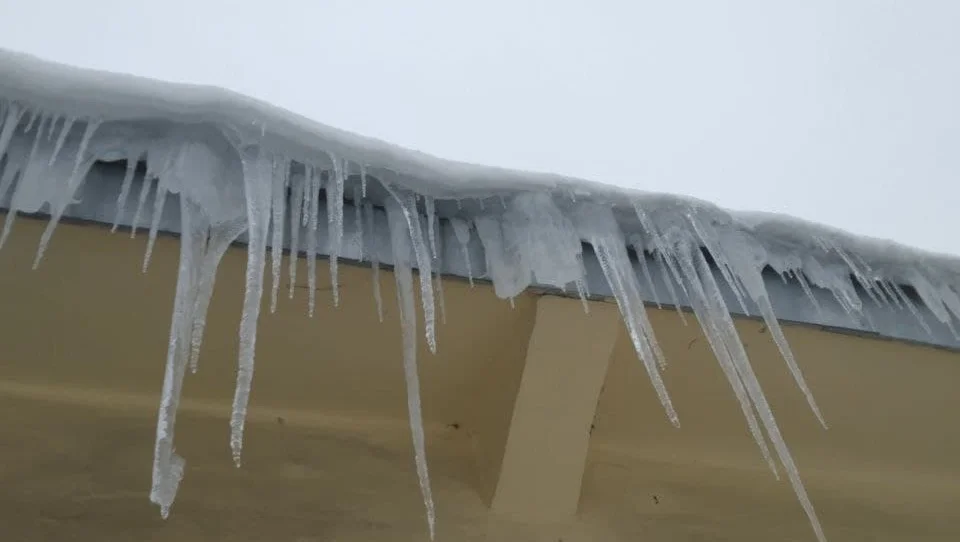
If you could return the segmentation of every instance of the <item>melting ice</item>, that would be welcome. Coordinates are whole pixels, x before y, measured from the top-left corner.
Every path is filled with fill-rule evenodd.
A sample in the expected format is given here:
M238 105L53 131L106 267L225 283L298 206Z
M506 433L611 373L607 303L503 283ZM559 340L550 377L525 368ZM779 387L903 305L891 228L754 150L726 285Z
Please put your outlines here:
M151 498L168 515L185 471L185 460L174 451L176 413L187 368L197 370L218 266L227 249L246 232L247 261L234 401L230 421L230 445L235 460L240 466L246 416L253 384L257 326L269 258L271 312L278 307L283 245L290 247L288 296L293 297L300 251L306 253L309 315L315 313L316 261L321 239L321 199L325 197L326 235L334 303L339 303L338 262L343 247L344 198L350 188L361 257L372 263L373 297L379 319L384 320L379 275L381 256L378 238L389 232L403 341L402 357L416 466L431 536L435 528L435 513L427 467L416 355L417 339L413 268L418 269L425 337L431 352L437 349L435 305L443 316L443 290L439 273L446 263L464 268L472 286L475 276L490 280L497 296L510 300L533 284L565 291L574 286L587 306L586 258L595 258L624 319L631 341L670 422L681 423L660 373L667 363L646 312L646 301L690 305L740 406L763 459L776 474L778 460L820 540L825 537L794 462L735 329L724 291L742 311L762 316L780 353L817 419L826 424L777 319L763 275L767 267L798 283L815 310L823 311L822 301L833 297L853 323L871 323L860 292L870 301L910 312L929 333L931 328L917 309L920 304L955 335L960 309L957 266L938 266L906 255L880 266L862 255L877 247L857 247L833 234L801 228L769 235L784 223L728 214L708 205L655 195L607 202L583 192L539 190L501 194L464 202L446 209L430 195L422 198L422 213L416 191L377 165L324 152L310 160L235 135L235 128L206 124L141 130L128 123L42 112L18 102L0 101L0 195L8 210L0 239L0 247L10 234L16 214L44 212L52 216L37 253L38 264L58 224L80 192L88 172L97 161L127 161L115 204L113 226L130 223L132 235L149 214L145 270L163 221L180 220L180 260L157 427ZM482 262L470 259L474 232L482 248ZM138 181L140 185L134 212L127 205ZM455 245L444 247L444 230ZM763 241L776 236L781 246Z

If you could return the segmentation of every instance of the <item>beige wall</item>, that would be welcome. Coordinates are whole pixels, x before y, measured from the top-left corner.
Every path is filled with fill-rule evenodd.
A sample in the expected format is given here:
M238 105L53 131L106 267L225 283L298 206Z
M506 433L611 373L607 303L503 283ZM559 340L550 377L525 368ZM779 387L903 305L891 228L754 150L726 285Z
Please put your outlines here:
M232 250L222 263L198 375L188 375L177 435L178 450L187 460L186 476L170 519L164 523L148 499L154 430L178 255L176 239L160 238L149 274L138 273L145 239L130 240L95 226L60 226L40 270L29 269L43 223L20 219L0 259L0 526L4 540L272 540L307 541L426 540L426 530L409 440L392 274L381 274L387 321L378 324L367 269L346 266L341 272L341 308L331 308L325 264L320 266L317 316L306 317L305 271L301 269L296 301L282 299L278 313L261 315L256 374L242 470L233 468L227 439L245 255ZM524 469L500 470L522 378L534 330L576 337L586 332L578 301L558 300L557 318L537 320L538 297L520 296L513 310L484 285L471 290L463 281L446 280L447 322L438 326L439 354L420 353L430 469L437 503L439 540L814 540L787 482L776 482L761 461L729 389L692 317L684 328L674 311L649 311L670 364L665 376L683 425L678 431L668 424L624 332L618 331L596 406L576 518L551 522L488 512L499 487L522 487ZM785 330L831 428L820 430L759 321L741 320L741 333L830 540L960 540L960 392L960 354L791 326ZM536 400L522 411L536 419Z

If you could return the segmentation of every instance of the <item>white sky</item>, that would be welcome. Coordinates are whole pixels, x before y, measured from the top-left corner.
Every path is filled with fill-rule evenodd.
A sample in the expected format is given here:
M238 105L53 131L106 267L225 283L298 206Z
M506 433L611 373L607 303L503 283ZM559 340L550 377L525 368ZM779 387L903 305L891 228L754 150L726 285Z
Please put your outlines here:
M615 184L696 196L732 208L781 212L938 251L960 252L960 0L650 1L378 1L0 0L0 46L78 65L135 73L169 80L219 85L275 103L322 122L449 158L501 166L563 173Z

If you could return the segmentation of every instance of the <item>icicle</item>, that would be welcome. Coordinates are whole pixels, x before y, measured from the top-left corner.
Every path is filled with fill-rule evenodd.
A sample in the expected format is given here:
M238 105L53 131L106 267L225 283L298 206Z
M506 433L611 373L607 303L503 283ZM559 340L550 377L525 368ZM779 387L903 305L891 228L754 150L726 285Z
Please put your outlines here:
M626 243L610 208L593 204L581 203L576 209L576 225L581 237L592 245L604 275L613 293L628 330L633 344L647 372L651 382L670 421L674 426L679 427L679 420L659 371L665 364L664 357L655 337L640 295L636 276L625 247Z
M379 252L376 244L377 238L375 226L375 212L371 202L364 202L363 205L365 210L366 230L370 240L370 245L368 252L370 255L372 270L372 283L375 303L379 322L383 323L383 304L380 285L380 263Z
M305 198L309 198L309 215L307 227L307 240L308 294L308 316L313 317L315 311L316 297L316 274L317 242L319 206L319 192L321 188L322 178L320 172L318 172L309 167L307 181L307 190Z
M931 337L933 336L932 330L909 297L899 284L893 281L890 285L895 294L902 300L902 304L906 307L918 322L927 335Z
M272 210L271 271L272 282L270 312L275 313L277 307L280 282L280 275L282 259L284 220L285 210L284 205L290 165L287 161L274 158L272 184L271 188L272 194Z
M357 234L358 244L359 250L358 261L362 263L364 260L364 244L363 227L364 223L363 218L363 209L361 191L360 187L354 185L353 190L353 204L355 216L355 227Z
M343 229L344 179L344 168L346 164L340 161L336 157L332 157L334 169L332 182L328 183L326 196L329 231L329 256L330 274L333 300L335 308L339 306L338 260L342 245Z
M33 266L34 270L38 267L53 234L67 206L72 202L77 190L86 177L89 170L93 163L93 159L87 159L85 155L90 141L96 131L100 125L100 121L89 120L78 147L73 169L63 189L57 192L55 196L50 198L49 202L51 215L46 227L41 236Z
M431 258L436 262L437 256L437 239L436 230L437 224L434 198L427 196L424 199L427 217L428 233Z
M719 329L720 333L707 336L715 341L722 341L723 347L729 349L735 367L773 445L787 474L795 493L803 508L819 541L825 542L825 537L818 519L799 476L798 470L780 432L772 412L749 361L747 354L737 334L734 324L707 262L699 250L691 250L695 261L696 269L705 292L703 302L707 304L708 315L703 316L711 322L706 326L705 332L709 333L714 329Z
M167 191L158 178L157 188L155 196L153 211L149 233L148 241L142 266L142 272L146 274L150 262L158 231L164 205L166 199Z
M646 259L644 250L641 244L636 241L633 246L645 280L654 302L659 310L662 306Z
M72 127L76 120L74 117L67 117L64 122L54 148L53 152L49 161L49 165L53 165L61 150Z
M584 311L588 315L590 312L589 305L586 293L585 281L584 278L580 278L575 281L575 286Z
M289 263L289 298L293 299L295 290L297 271L297 267L300 249L299 244L303 203L308 192L305 171L305 175L301 177L291 178L290 213L290 240Z
M206 325L206 318L214 289L217 269L222 258L231 245L247 228L246 217L225 223L213 226L210 230L203 261L200 272L190 339L190 352L189 365L192 373L196 373Z
M360 168L361 188L361 196L364 200L367 196L367 178L366 169L365 165L361 164Z
M40 179L32 178L26 174L37 167L36 157L41 139L42 128L45 118L41 116L40 125L36 132L29 156L21 173L21 177L13 196L5 218L3 229L0 233L0 250L4 246L11 232L17 212L23 209L22 199L28 196L23 196L27 193L32 200L37 200L43 197L34 193L38 187L33 185L41 183ZM31 203L39 209L42 205L42 201L31 201ZM33 111L33 116L29 122L28 127L36 120L36 111Z
M251 154L263 152L258 149L241 149L249 229L248 254L244 300L239 333L239 351L237 381L231 418L231 448L235 463L240 467L242 448L243 434L253 375L257 325L262 297L268 227L270 218L271 196L271 165L267 157Z
M728 259L733 273L737 276L750 298L758 308L768 329L790 372L818 420L826 428L827 424L803 376L802 372L784 335L774 310L762 276L760 264L751 256L752 242L740 235L731 233L726 235L715 244L714 249L732 256Z
M672 303L684 326L688 325L687 324L679 299L678 294L673 284L672 275L668 270L673 266L667 261L668 257L659 249L657 249L657 254L661 267L661 275L665 284Z
M137 204L131 226L130 239L135 238L136 233L142 212L150 191L150 189L153 183L153 179L145 175L142 182ZM158 180L156 184L160 184Z
M2 122L2 129L0 129L0 159L5 154L11 141L17 127L23 115L25 110L16 103L11 103L8 108ZM8 168L10 166L8 160Z
M703 284L698 276L691 256L684 254L678 258L682 274L686 277L691 294L690 301L705 336L739 403L750 432L759 448L762 456L774 475L779 479L779 473L764 436L760 429L754 409L732 357L734 355L722 338L723 334L716 319L712 315L706 306L707 293L705 293ZM683 250L699 250L698 246L692 245Z
M41 128L45 118L43 112L37 109L30 109L30 116L23 131L25 134L30 132L33 128L39 117L41 124ZM43 130L37 129L37 137L40 137L40 132Z
M438 307L440 315L440 319L443 324L446 324L446 312L445 297L442 277L443 245L442 242L437 244L433 265L435 280L434 289L436 293ZM437 228L439 231L439 221L437 221Z
M811 302L818 314L822 314L822 309L811 288L806 278L801 270L794 269L793 272L794 277L800 285L806 296Z
M450 223L461 249L465 264L469 283L472 289L474 285L472 265L469 250L469 243L471 235L470 230L470 223L458 218L451 218ZM457 200L458 204L461 200Z
M432 281L432 268L416 203L416 194L408 192L400 192L384 184L385 188L390 192L394 200L398 203L406 221L418 267L421 289L421 298L424 318L426 339L431 353L436 353L434 297Z
M202 218L202 210L185 198L181 198L181 231L180 262L161 398L158 415L150 500L161 507L161 517L167 519L184 472L185 460L175 452L174 440L175 425L187 360L183 355L183 342L188 339L184 332L193 318L192 313L207 227Z
M403 361L407 392L408 412L415 454L415 459L420 487L426 509L427 519L431 541L435 535L435 511L426 458L425 439L420 400L419 379L416 356L416 325L415 302L411 264L411 238L416 242L417 234L408 227L409 217L409 208L405 209L396 201L387 199L387 214L395 265L395 276L397 284L397 298L402 330L403 344ZM412 199L408 197L408 206ZM425 275L422 268L420 274Z
M118 227L123 215L132 185L133 180L138 162L139 154L131 153L126 160L126 171L121 185L121 189L117 200L114 222L111 228L111 233L115 233Z

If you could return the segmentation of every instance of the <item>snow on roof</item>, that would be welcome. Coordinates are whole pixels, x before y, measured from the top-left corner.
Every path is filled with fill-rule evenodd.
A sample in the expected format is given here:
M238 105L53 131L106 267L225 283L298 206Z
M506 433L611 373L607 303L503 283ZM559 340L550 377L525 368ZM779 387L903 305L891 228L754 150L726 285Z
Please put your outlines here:
M151 498L167 516L184 472L184 460L173 451L174 419L187 366L196 366L218 263L228 247L244 235L249 255L230 446L239 465L253 369L257 321L269 261L272 305L275 309L283 247L314 262L318 253L328 254L336 303L338 258L371 259L376 273L382 259L393 262L400 295L406 373L417 466L432 534L434 517L417 389L413 269L418 267L426 341L435 350L435 297L443 294L438 270L488 278L499 296L510 299L532 285L608 295L617 301L632 341L671 422L680 424L659 372L666 363L644 308L651 301L692 307L738 399L761 454L775 473L779 459L820 541L826 539L734 325L730 310L761 316L816 416L825 424L774 313L775 272L789 282L815 320L882 332L913 326L930 335L930 342L957 346L955 326L960 314L960 260L776 215L727 211L694 199L627 189L556 175L525 172L448 161L320 124L267 104L222 89L167 83L126 75L79 69L0 49L0 200L9 211L0 238L2 248L18 212L50 215L35 261L38 265L61 217L81 215L94 204L93 218L103 220L103 203L116 197L116 224L150 227L145 267L157 232L164 223L181 234L181 260L157 435ZM100 183L107 162L125 162L115 197L106 193L118 183ZM386 258L382 258L377 232L389 232ZM76 203L81 190L98 201ZM898 312L893 322L877 316L882 311ZM309 288L311 312L315 288Z

